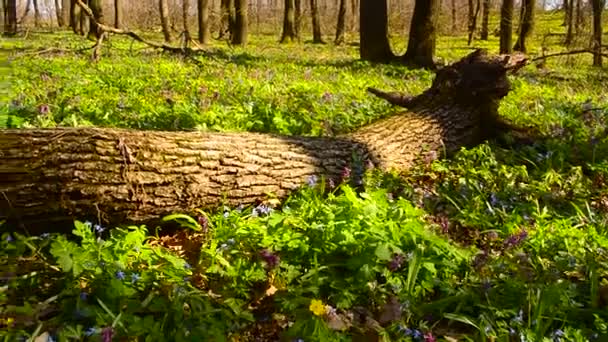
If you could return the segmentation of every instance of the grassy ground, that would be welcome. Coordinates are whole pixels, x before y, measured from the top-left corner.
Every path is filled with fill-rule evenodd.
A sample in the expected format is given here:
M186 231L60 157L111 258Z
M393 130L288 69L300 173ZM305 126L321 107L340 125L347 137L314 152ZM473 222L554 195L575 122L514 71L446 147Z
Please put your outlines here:
M419 166L404 176L371 171L365 181L365 192L356 194L346 183L327 193L321 184L312 184L275 208L222 208L193 217L173 216L187 229L169 236L151 227L111 229L77 221L73 235L23 236L2 225L1 253L0 324L5 341L46 333L60 340L135 340L137 336L148 336L148 340L278 340L330 341L356 338L413 341L453 340L546 341L608 341L608 82L607 71L591 68L588 55L550 59L544 69L529 66L512 79L513 90L500 106L500 114L514 122L539 129L546 137L533 144L506 149L491 142L459 153L455 158ZM188 58L155 52L116 36L106 44L101 61L93 65L89 59L91 43L69 33L31 34L26 38L2 40L3 55L9 58L9 67L2 69L10 88L2 94L1 127L101 126L145 129L254 131L319 136L347 132L395 109L365 93L366 86L417 93L432 83L432 73L393 65L372 65L357 60L357 46L277 45L276 37L254 36L246 49L217 46L206 55ZM469 52L464 37L441 37L437 55L450 62ZM546 16L541 32L560 30L558 17ZM476 44L496 52L496 37ZM532 41L532 53L540 52L542 40ZM554 42L547 43L549 52L563 49Z

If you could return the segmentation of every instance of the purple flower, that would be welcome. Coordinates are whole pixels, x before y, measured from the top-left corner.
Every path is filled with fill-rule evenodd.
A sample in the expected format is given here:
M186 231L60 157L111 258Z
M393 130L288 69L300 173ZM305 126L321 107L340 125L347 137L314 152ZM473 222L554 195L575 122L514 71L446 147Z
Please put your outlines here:
M412 337L415 339L419 339L423 337L423 335L421 331L416 329L417 330L413 330Z
M39 114L44 115L48 114L50 111L50 109L48 105L47 104L43 104L43 105L38 106L38 110Z
M14 241L14 239L9 233L6 238L6 241L10 243L10 242Z
M115 275L116 279L120 280L124 280L125 278L125 273L122 271L120 270L115 273Z
M107 327L103 329L101 333L102 339L103 342L111 342L112 340L113 332L112 327Z
M557 329L557 330L553 332L552 337L552 338L554 342L558 342L562 340L561 339L565 334L561 329Z
M88 293L84 292L81 292L79 297L81 297L79 298L83 301L86 301L88 297Z
M348 167L346 165L342 171L341 175L342 179L346 179L350 178L351 174L351 169Z
M268 215L274 210L267 205L261 204L255 208L254 209L252 213L252 216L264 215Z
M326 91L322 96L322 100L326 102L328 102L332 100L333 96L332 94Z
M136 283L141 277L138 273L132 273L131 276L131 280L132 284Z
M424 341L427 342L436 342L436 339L431 332L426 332L428 333L424 334Z
M335 183L333 179L329 179L328 181L328 185L329 189L334 189L335 187Z
M390 271L394 272L398 270L402 265L405 260L405 256L402 254L395 254L389 263L388 267Z
M274 253L273 253L266 249L265 249L260 252L261 256L266 263L268 269L272 269L277 267L279 265L280 261L280 257Z
M318 177L316 175L312 175L308 177L307 182L307 183L309 187L313 187L317 184L318 180Z
M104 231L105 231L105 228L98 224L95 224L93 227L94 231L100 234Z
M201 225L203 231L206 232L208 227L209 222L206 216L202 215L203 216L198 216L197 220L200 225Z
M518 246L520 244L527 238L528 234L527 230L523 229L525 230L523 230L516 234L514 234L507 238L503 243L504 248L514 247Z

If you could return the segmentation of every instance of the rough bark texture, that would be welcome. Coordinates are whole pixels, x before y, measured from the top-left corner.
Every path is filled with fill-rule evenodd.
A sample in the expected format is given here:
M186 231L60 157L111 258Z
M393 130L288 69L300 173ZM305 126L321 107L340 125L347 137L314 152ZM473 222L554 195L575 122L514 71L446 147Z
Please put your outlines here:
M234 27L234 0L221 0L220 6L221 12L220 27L219 38L225 37L226 35L230 37L233 35Z
M17 32L17 5L16 0L8 0L4 9L5 13L4 32L7 35L15 35Z
M40 22L40 12L38 4L38 0L32 0L34 8L34 24L37 28L39 26Z
M536 0L523 0L521 9L520 24L518 39L515 44L516 45L512 48L516 51L527 52L526 40L532 32L534 21L534 17L536 2Z
M457 32L457 15L456 0L451 0L451 23L452 31L453 33Z
M480 38L482 40L488 40L489 34L489 20L491 1L489 0L483 0L482 21L482 25L481 29Z
M167 0L159 0L159 10L162 28L163 33L165 42L169 43L172 42L172 37L170 28L169 17L169 9L168 5Z
M344 41L345 30L346 16L347 7L346 4L346 0L340 0L339 4L339 8L337 22L335 39L334 43L337 45L341 45Z
M189 15L190 1L188 0L182 0L182 21L185 46L187 46L191 40L191 36L189 26Z
M56 0L54 1L55 7L55 11L57 19L57 22L59 27L63 27L65 25L64 23L64 19L62 14L61 1L62 0Z
M411 23L407 50L405 54L402 58L405 63L413 66L427 68L435 68L434 56L436 41L436 23L439 0L416 0L414 11Z
M506 54L511 53L512 49L512 28L513 16L514 0L503 0L501 8L500 31L500 54Z
M361 0L360 5L360 55L361 59L374 62L387 62L394 59L394 55L391 50L388 38L388 25L387 0Z
M469 0L469 10L468 33L468 44L469 46L472 42L477 28L477 20L481 5L481 1L479 0L475 1L471 0Z
M510 91L506 71L524 65L522 60L486 56L484 51L478 50L460 61L439 71L430 89L415 97L372 90L377 95L409 110L372 123L351 134L332 138L294 137L247 133L156 132L90 128L76 129L48 129L0 130L0 152L3 162L0 166L0 219L32 232L39 228L49 231L62 229L62 224L75 218L92 220L102 224L141 223L153 221L164 215L177 212L190 212L196 208L212 208L224 203L228 205L250 204L265 200L272 196L283 198L306 182L311 175L339 182L346 168L350 168L352 180L356 182L368 161L383 169L406 170L420 159L447 152L448 156L463 146L472 146L494 136L505 127L497 117L498 102Z
M209 14L209 0L197 0L198 14L198 40L201 44L206 45L209 43L210 39Z
M301 0L294 0L295 11L294 15L295 15L294 31L295 30L296 37L300 38L300 30L302 14L302 5Z
M71 4L70 0L62 0L61 3L62 3L61 8L61 14L63 19L64 27L65 27L69 26L71 21L70 16L70 8Z
M297 40L295 25L295 5L294 0L284 0L284 8L283 25L281 37L280 42L282 43Z
M234 0L235 10L234 28L234 32L232 36L232 44L245 46L247 44L248 34L248 23L247 4L247 0Z
M95 21L89 20L90 26L88 34L89 38L93 38L98 39L102 33L102 32L97 26L96 22L103 24L104 22L104 17L102 5L102 0L89 0L88 4L92 11L95 19Z
M324 42L322 38L322 37L319 14L318 8L318 4L317 0L310 0L311 15L312 21L313 39L313 43L318 44L323 44Z
M572 44L574 36L573 17L574 19L573 12L574 7L571 5L568 6L566 1L564 5L566 9L566 14L565 18L567 27L566 37L565 40L565 44L568 45Z
M605 0L592 0L593 16L593 48L594 54L593 61L593 65L601 67L602 65L602 12L605 4Z

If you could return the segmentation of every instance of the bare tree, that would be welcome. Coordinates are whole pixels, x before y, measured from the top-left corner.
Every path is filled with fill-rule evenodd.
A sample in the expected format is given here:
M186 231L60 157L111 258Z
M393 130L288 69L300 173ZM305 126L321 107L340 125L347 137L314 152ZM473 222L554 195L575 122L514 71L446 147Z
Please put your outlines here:
M534 21L534 16L536 4L536 0L522 0L521 8L520 21L520 25L518 39L515 44L516 45L512 48L516 51L527 52L526 41L533 29Z
M477 25L477 20L480 9L480 0L475 1L471 0L468 0L468 46L472 43L476 29Z
M451 20L452 32L456 32L457 30L457 15L456 0L451 0Z
M407 50L402 59L405 63L413 66L427 68L435 68L434 56L436 44L436 24L439 0L416 0L411 23Z
M281 37L280 42L285 44L285 42L297 40L297 36L295 26L295 5L294 0L284 0L284 8L283 25Z
M114 0L114 27L119 29L122 28L123 24L123 7L122 0Z
M394 59L395 56L391 50L388 38L388 23L387 0L360 0L360 55L361 59L376 62L387 62Z
M165 42L169 42L168 43L172 42L172 37L170 27L169 9L167 0L159 0L159 10L161 22L162 29L164 37Z
M235 23L234 2L236 0L221 0L221 14L219 34L219 38L222 38L227 35L232 38Z
M245 46L247 44L248 36L248 23L247 0L234 0L235 7L235 11L234 30L232 37L232 44Z
M339 0L339 8L337 22L336 30L335 43L336 45L340 45L344 42L345 28L346 10L347 12L346 0Z
M104 23L104 16L102 4L102 0L89 0L88 4L92 11L95 19L95 21L89 19L89 30L88 35L89 39L95 39L99 38L102 32L97 26L96 22L100 23Z
M324 42L322 38L319 13L318 8L318 1L316 0L310 0L311 15L312 21L313 39L313 43L318 44L323 44Z
M9 36L17 34L17 0L8 0L4 2L5 5L3 9L4 11L4 34Z
M503 0L501 8L500 29L500 54L507 54L512 52L512 28L513 16L514 0Z
M70 9L71 3L70 5L70 0L62 0L61 3L61 15L63 19L62 20L64 24L65 28L70 26Z
M209 15L209 0L197 0L198 14L198 40L201 44L206 45L209 43L210 38Z
M61 6L61 0L55 0L54 3L55 7L55 11L57 19L58 25L59 27L63 27L65 24Z
M189 15L190 1L188 0L182 0L182 26L183 24L184 45L186 46L190 43L191 39L191 36L189 26Z
M482 21L482 26L480 35L480 39L483 40L488 40L489 32L489 16L490 12L491 2L490 0L483 0Z
M568 46L572 44L574 37L574 15L573 17L574 11L574 6L572 6L572 1L574 0L570 0L570 5L568 5L568 1L564 0L564 6L566 10L565 20L566 20L567 29L566 33L565 44Z
M296 36L296 37L300 38L300 29L302 17L302 5L301 0L294 0L294 28Z
M32 0L33 5L34 9L34 24L37 28L40 24L40 12L38 4L38 0Z
M602 14L605 4L605 0L592 0L593 18L593 52L594 50L593 65L595 66L602 67Z

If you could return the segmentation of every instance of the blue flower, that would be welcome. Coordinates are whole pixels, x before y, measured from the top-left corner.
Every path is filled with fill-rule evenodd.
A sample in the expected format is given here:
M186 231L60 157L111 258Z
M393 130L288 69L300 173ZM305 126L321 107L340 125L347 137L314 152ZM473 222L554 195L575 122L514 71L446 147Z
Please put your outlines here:
M95 231L96 232L100 234L104 231L105 231L105 228L98 224L95 224L93 228Z
M94 327L89 327L91 328L87 328L84 333L86 335L84 336L89 336L89 337L98 333L99 331L100 330Z
M91 228L93 225L93 223L89 221L85 221L84 224L89 228Z
M131 282L134 283L135 283L141 278L139 274L137 273L132 273L131 276Z
M265 215L269 215L271 212L272 214L273 209L266 205L262 204L261 204L253 210L252 215L252 216Z
M228 218L230 214L229 211L225 211L223 214L224 219L225 218Z
M509 328L509 334L513 336L516 335L517 331L516 333L516 330L510 327Z
M423 337L423 335L421 331L416 329L416 330L413 331L412 336L415 339L419 339Z
M187 262L184 263L184 268L188 270L192 269L192 266Z
M234 245L235 243L235 239L233 238L228 239L226 242L228 245Z
M9 234L8 236L7 234L6 241L10 243L10 242L14 241L14 238Z
M125 274L124 272L119 270L115 274L116 279L120 280L124 280L125 278Z
M566 334L560 329L558 329L553 332L552 337L554 342L558 342L562 340L560 339Z
M79 297L81 297L79 298L83 301L86 301L88 297L88 293L84 292L81 292Z
M317 184L318 180L318 177L316 175L312 175L308 177L307 182L307 183L309 187L313 187Z
M40 235L41 238L46 239L49 237L50 237L50 233L44 233Z
M517 316L513 318L513 320L512 321L517 324L523 324L523 310L520 309Z

